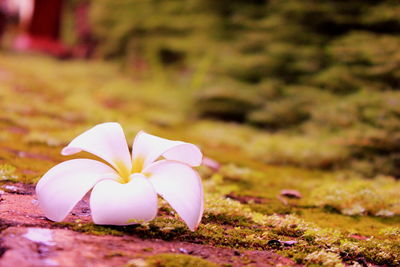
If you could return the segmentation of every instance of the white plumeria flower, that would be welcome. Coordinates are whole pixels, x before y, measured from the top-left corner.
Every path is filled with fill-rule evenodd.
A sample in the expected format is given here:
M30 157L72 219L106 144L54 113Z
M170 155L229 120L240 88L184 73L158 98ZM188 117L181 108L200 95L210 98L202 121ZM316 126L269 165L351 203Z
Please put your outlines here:
M201 165L202 154L198 147L192 144L179 141L173 141L154 136L141 131L136 136L133 144L131 157L122 127L117 123L110 122L97 125L72 140L70 144L61 151L62 155L70 155L83 151L91 153L105 160L110 166L102 162L90 159L75 159L66 161L55 166L51 169L41 178L36 187L39 204L48 219L55 221L62 221L79 201L83 198L88 191L93 188L90 197L90 205L93 222L97 224L116 225L127 225L154 219L157 213L157 194L162 196L180 216L190 229L194 231L200 223L204 208L204 200L202 184L199 175L192 167Z

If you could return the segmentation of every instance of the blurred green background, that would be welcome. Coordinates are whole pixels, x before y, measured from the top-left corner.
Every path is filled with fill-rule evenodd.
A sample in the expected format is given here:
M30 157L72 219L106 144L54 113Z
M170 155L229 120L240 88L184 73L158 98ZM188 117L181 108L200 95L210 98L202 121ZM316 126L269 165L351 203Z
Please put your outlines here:
M302 1L248 0L101 0L91 1L65 0L62 21L62 41L69 47L85 41L95 48L90 59L98 63L104 60L113 63L124 76L136 83L136 88L130 89L131 85L122 85L116 78L106 91L120 91L131 97L141 95L152 108L152 116L160 125L171 126L188 123L200 133L212 134L216 142L236 146L267 163L326 169L350 169L371 177L377 174L386 174L400 177L400 6L397 0L336 0L328 1L306 0ZM79 22L81 35L77 34ZM163 106L159 111L157 105Z
M100 0L91 2L90 15L94 33L98 40L97 57L115 60L128 75L141 79L168 79L193 92L193 102L190 112L197 117L231 121L250 125L272 133L281 133L292 138L299 135L304 144L300 149L309 149L312 156L303 158L295 153L291 156L273 156L267 161L325 168L348 167L369 175L382 173L400 176L400 8L399 1L385 0L320 1L314 0L295 1L235 0L119 0ZM281 145L286 146L284 137Z

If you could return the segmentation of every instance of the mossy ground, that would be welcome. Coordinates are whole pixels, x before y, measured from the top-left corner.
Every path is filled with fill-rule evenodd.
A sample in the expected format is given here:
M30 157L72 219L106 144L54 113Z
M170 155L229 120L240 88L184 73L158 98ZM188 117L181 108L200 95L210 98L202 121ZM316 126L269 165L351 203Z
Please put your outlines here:
M103 235L138 235L142 237L184 241L239 249L274 250L293 259L299 263L319 264L333 266L344 264L368 263L394 265L400 264L400 182L390 177L380 177L368 179L349 171L323 171L313 169L313 161L329 160L329 150L325 146L335 148L335 144L317 143L321 150L320 157L315 158L308 155L307 144L315 145L315 141L308 137L301 141L278 134L272 135L243 125L195 119L189 111L192 104L193 91L190 86L190 79L172 80L164 73L161 78L132 80L120 73L115 65L99 62L61 61L33 55L19 55L2 53L0 59L0 180L11 182L35 183L50 167L69 158L60 156L60 149L79 133L98 123L109 121L121 122L129 141L141 129L167 138L184 140L198 144L206 155L220 162L222 166L217 172L202 166L199 170L203 178L206 198L205 214L198 230L194 232L189 231L167 204L160 200L161 205L160 216L152 222L128 227L97 226L85 223L54 224L54 227L67 227L75 231ZM288 154L286 165L266 165L261 155L275 154L274 150ZM302 195L302 199L287 199L279 195L282 189L297 189ZM286 166L300 157L302 162L306 157L311 163L303 168Z

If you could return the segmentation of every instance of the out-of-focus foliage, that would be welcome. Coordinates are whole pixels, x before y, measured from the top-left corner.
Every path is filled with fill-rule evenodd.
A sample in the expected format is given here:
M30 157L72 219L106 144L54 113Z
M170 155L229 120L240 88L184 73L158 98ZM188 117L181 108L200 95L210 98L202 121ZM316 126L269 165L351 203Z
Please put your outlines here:
M206 117L243 122L274 131L291 131L317 137L329 134L348 150L352 161L347 161L347 166L370 174L381 172L399 176L400 149L400 4L394 0L317 1L313 0L298 1L234 0L190 0L184 1L150 0L92 1L91 16L96 34L101 40L98 55L108 58L116 58L122 61L125 69L137 76L162 70L171 75L178 74L180 78L191 80L190 85L196 92L192 111L200 117ZM342 160L336 164L343 166Z

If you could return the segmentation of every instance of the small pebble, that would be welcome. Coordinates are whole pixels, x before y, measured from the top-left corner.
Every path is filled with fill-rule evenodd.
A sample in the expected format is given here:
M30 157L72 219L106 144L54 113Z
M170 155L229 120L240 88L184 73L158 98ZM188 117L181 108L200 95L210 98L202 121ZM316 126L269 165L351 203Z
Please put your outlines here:
M298 241L292 240L288 241L279 241L282 243L287 246L291 246L297 243L298 243Z
M49 229L32 228L28 228L28 231L22 236L25 237L27 239L36 243L40 243L48 246L52 246L56 244L55 243L52 236L52 231Z
M381 210L374 215L376 216L387 217L391 217L395 215L395 213L389 210Z
M148 264L144 261L146 260L140 259L132 259L127 262L126 266L133 267L146 267L147 265Z
M43 262L45 266L59 266L58 262L54 261L56 260L50 259L44 259Z
M10 185L6 185L2 187L4 188L4 189L9 191L16 192L18 191L18 188L15 186Z
M187 250L183 248L179 248L179 250L181 253L188 254L188 251Z
M288 198L298 199L302 198L302 196L300 192L296 190L290 189L285 189L280 192L280 195Z

